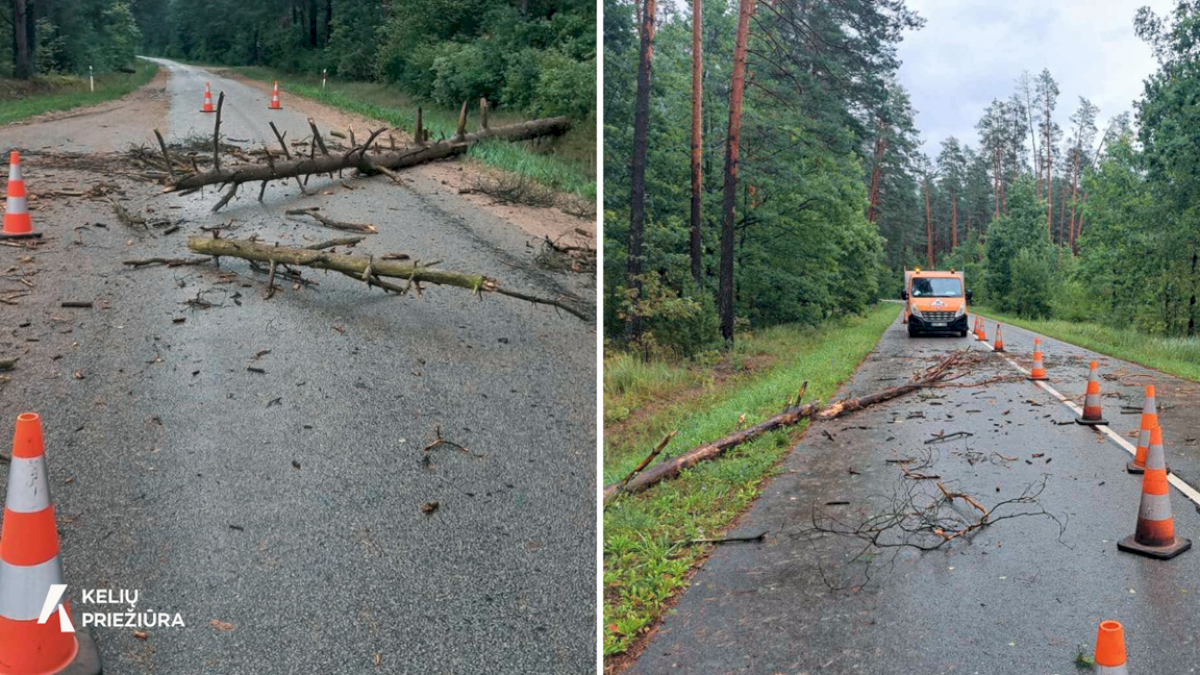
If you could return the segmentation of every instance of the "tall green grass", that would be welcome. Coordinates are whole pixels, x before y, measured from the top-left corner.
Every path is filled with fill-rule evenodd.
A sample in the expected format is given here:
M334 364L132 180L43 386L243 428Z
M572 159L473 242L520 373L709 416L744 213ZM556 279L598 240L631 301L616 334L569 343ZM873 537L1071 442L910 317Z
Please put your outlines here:
M718 460L702 464L641 494L621 496L605 510L604 521L604 652L610 656L624 652L642 632L658 620L673 596L687 586L687 574L708 549L679 542L713 536L728 526L758 495L761 484L804 426L762 436L731 451ZM777 327L740 342L734 354L717 367L737 369L738 360L775 356L775 365L760 372L736 376L698 396L690 396L662 408L646 418L623 426L620 434L605 433L604 479L606 484L623 478L667 432L679 430L665 454L674 455L731 433L742 413L748 426L779 412L785 400L796 395L802 381L809 381L806 400L828 399L851 375L899 313L899 304L881 303L871 308L865 316L845 319L816 328ZM605 404L642 392L679 390L687 381L705 378L703 367L685 377L677 369L636 366L624 357L611 357L606 361Z
M484 142L474 145L468 153L469 157L485 165L526 177L557 191L571 193L590 200L596 199L594 125L583 122L555 144L555 152L538 152L531 143ZM284 79L283 91L318 101L336 108L386 122L391 126L411 131L415 126L415 115L418 104L399 90L381 83L329 81L323 89L319 77L287 75L262 67L240 67L232 69L250 78L267 82ZM433 139L452 136L456 130L459 111L425 103L422 107L422 123ZM492 127L526 120L521 115L501 109L488 112Z
M89 83L87 77L65 76L42 77L29 84L6 80L0 82L0 122L0 126L46 113L64 111L94 105L125 96L147 83L155 76L158 66L150 62L138 61L134 68L134 73L112 73L95 77L95 92L89 90Z
M1062 341L1189 380L1200 382L1200 338L1165 337L1148 335L1129 328L1116 328L1096 323L1085 323L1060 320L1040 320L1026 319L996 312L984 306L975 310L985 315Z

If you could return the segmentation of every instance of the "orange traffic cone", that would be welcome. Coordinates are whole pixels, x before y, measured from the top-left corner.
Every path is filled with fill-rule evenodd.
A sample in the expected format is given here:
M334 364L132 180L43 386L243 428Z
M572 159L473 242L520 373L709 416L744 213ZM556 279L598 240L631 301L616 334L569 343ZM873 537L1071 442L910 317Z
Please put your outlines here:
M275 81L273 90L272 99L269 106L269 109L276 110L281 110L282 108L279 97L279 90L278 83L279 82Z
M978 338L979 326L979 317L977 316L973 324L971 333L973 337Z
M1126 651L1122 625L1118 622L1113 620L1107 620L1100 623L1097 637L1094 662L1097 675L1128 675L1126 664Z
M1145 391L1145 400L1141 419L1141 423L1136 451L1135 459L1127 464L1127 469L1129 473L1140 474L1144 472L1149 446L1156 441L1161 447L1161 430L1157 429L1158 425L1158 420L1156 412L1155 390L1153 385L1148 385Z
M202 108L200 112L205 113L214 113L215 109L213 103L210 85L207 81L205 84L204 99Z
M1090 364L1090 371L1082 414L1074 419L1078 424L1089 425L1108 425L1107 421L1103 419L1101 407L1100 388L1097 363L1093 360Z
M993 351L998 352L1005 352L1003 341L1001 334L1001 324L998 323L996 329L996 336L993 347Z
M17 417L3 522L0 526L0 675L98 675L101 671L98 653L87 630L76 632L70 616L70 605L62 598L65 590L53 507L50 503L42 431L38 414L24 413Z
M1117 543L1119 550L1164 560L1172 558L1189 549L1192 543L1189 539L1175 537L1164 451L1161 444L1161 429L1156 426L1154 431L1159 432L1157 439L1153 431L1142 479L1142 494L1135 533Z
M1040 338L1035 336L1033 358L1033 364L1030 375L1026 379L1037 381L1040 380L1048 380L1048 376L1044 367L1043 360L1043 355L1040 348Z
M14 150L10 156L10 170L7 191L7 201L3 224L3 228L0 232L0 239L36 238L43 235L33 231L31 219L28 210L26 189L21 169L19 152Z
M986 323L981 319L980 323L979 332L977 338L980 342L987 342L986 327Z

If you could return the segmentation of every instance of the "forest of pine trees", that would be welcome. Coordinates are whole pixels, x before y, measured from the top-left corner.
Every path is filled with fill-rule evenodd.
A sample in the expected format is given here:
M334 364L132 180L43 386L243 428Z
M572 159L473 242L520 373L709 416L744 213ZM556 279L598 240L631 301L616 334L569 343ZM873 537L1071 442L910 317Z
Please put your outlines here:
M737 329L785 323L816 324L898 294L905 267L963 268L978 303L1024 316L1100 322L1156 334L1195 336L1200 188L1192 178L1200 164L1200 119L1190 102L1200 97L1200 62L1191 46L1200 38L1200 0L1180 0L1172 13L1161 18L1145 8L1130 20L1138 35L1153 48L1158 63L1133 111L1101 111L1087 99L1061 101L1059 84L1049 69L1015 74L1012 91L999 92L978 118L974 142L949 136L933 153L925 154L909 96L897 82L896 44L923 23L902 1L748 0L662 5L652 0L605 0L605 324L608 337L653 354L680 356L732 342Z

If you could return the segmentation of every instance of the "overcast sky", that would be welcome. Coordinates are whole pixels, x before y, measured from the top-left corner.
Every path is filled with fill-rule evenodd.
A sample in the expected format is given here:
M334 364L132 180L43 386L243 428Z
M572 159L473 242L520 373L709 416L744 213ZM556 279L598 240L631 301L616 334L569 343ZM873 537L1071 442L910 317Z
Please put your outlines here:
M1098 137L1112 116L1130 109L1143 90L1142 80L1156 69L1150 47L1134 34L1133 19L1138 7L1149 5L1159 16L1173 8L1174 0L908 0L908 5L927 20L923 30L908 33L898 49L902 64L898 77L911 96L926 153L935 156L942 140L953 135L977 148L978 139L974 126L993 98L1008 99L1023 69L1034 75L1048 67L1061 89L1055 116L1064 130L1082 95L1100 107Z

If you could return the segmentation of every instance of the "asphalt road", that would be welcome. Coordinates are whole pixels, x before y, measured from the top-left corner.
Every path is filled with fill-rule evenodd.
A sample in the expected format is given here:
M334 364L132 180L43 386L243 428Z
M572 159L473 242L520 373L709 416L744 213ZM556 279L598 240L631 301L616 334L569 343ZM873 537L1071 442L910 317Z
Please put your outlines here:
M1194 673L1200 664L1200 551L1194 549L1167 563L1118 552L1116 542L1134 531L1141 481L1123 470L1129 454L1099 431L1072 423L1073 413L1049 393L1021 378L1013 366L969 338L909 338L899 321L890 328L841 395L859 395L897 384L955 349L970 348L984 359L957 385L911 395L832 422L813 425L732 535L768 533L764 542L718 546L628 673L865 673L1071 674L1077 646L1091 652L1100 620L1117 619L1125 625L1131 672ZM931 552L893 546L863 557L861 539L827 532L832 528L854 530L864 520L928 503L937 492L936 480L909 480L890 459L915 458L910 470L940 479L950 490L969 494L988 509L1033 489L1036 499L995 510L994 516L1021 514ZM1051 385L1067 397L1082 396L1089 359L1096 358L1114 379L1102 382L1106 415L1120 433L1138 425L1138 415L1119 415L1118 393L1140 408L1136 388L1153 380L1168 411L1163 420L1169 466L1194 477L1195 438L1179 421L1198 417L1183 404L1195 387L1143 369L1050 340L1046 352ZM1171 490L1177 535L1200 538L1200 516L1191 500ZM1032 335L1007 326L1003 332L1009 356L1027 361ZM930 544L938 537L904 537L893 528L879 541ZM934 434L966 432L972 436L926 445ZM958 500L964 519L977 518L974 508Z
M33 193L110 181L119 184L126 208L153 218L168 217L182 224L180 233L157 236L121 224L104 201L44 197L33 202L35 226L46 232L46 243L34 251L0 246L0 291L28 290L17 306L0 305L0 353L22 357L0 394L0 435L10 435L16 414L30 409L42 414L69 592L79 611L81 588L137 589L139 609L181 614L186 628L153 628L143 641L130 629L95 630L106 673L590 673L595 659L595 330L574 317L506 298L477 299L461 289L429 287L421 299L397 299L338 275L307 273L316 287L295 289L289 282L264 301L264 277L238 259L200 267L125 269L122 259L187 256L184 237L204 225L231 224L229 235L304 245L346 234L284 219L283 209L315 205L335 219L375 223L381 231L356 248L360 254L402 251L454 270L486 273L512 288L538 294L595 297L594 278L540 267L527 237L494 216L471 209L453 195L421 193L380 179L312 180L308 198L292 185L272 185L260 205L255 186L217 215L208 213L218 194L160 195L158 188L100 168L73 169L74 160L54 156L69 128L73 152L99 119L83 114L62 121L0 129L0 145L26 149L26 180ZM198 113L205 79L227 94L223 133L252 147L271 137L269 118L293 139L308 135L305 117L289 110L267 113L267 98L258 90L192 67L160 61L169 71L169 110L132 116L109 108L95 150L115 139L146 139L151 125L162 124L173 141L211 130L211 117ZM61 309L61 300L92 300L94 309Z

